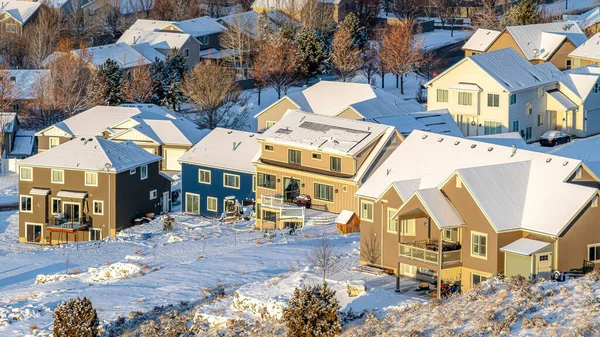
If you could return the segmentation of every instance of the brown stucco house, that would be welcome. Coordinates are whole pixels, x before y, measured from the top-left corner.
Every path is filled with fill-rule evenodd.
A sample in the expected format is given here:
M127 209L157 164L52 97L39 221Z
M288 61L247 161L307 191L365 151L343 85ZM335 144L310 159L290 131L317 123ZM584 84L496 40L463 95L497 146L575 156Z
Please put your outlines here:
M36 133L40 152L53 148L70 140L79 138L86 135L92 135L116 141L132 141L149 152L163 157L160 167L161 170L172 171L181 171L181 165L178 161L183 154L207 134L210 130L200 130L193 123L186 119L175 115L164 108L153 104L125 104L117 107L111 106L97 106L51 126Z
M145 216L149 213L160 214L171 210L171 179L160 171L159 165L161 158L128 141L122 142L115 142L95 136L88 136L72 140L19 162L19 242L51 244L102 239L109 236L114 237L117 232L134 224L134 220Z
M9 38L22 35L27 25L34 21L37 14L41 6L41 2L19 1L7 1L2 3L0 10L0 37Z
M502 31L480 29L464 44L463 49L466 57L476 54L507 48L513 48L524 58L533 64L551 63L561 70L566 70L572 67L569 54L587 40L586 36L578 25L572 21L548 23L507 27Z
M309 0L256 0L252 6L253 10L259 13L275 10L280 11L292 18L304 24L308 23L312 19L311 16L318 12L324 18L328 18L338 23L344 20L345 16L349 13L356 10L355 3L349 0L318 0L314 2Z
M460 282L465 290L499 272L507 276L541 277L548 278L553 271L582 268L585 260L600 264L600 237L598 197L599 180L581 160L562 157L468 139L441 135L416 130L406 139L356 192L358 210L361 222L361 262L391 269L398 274L428 281Z

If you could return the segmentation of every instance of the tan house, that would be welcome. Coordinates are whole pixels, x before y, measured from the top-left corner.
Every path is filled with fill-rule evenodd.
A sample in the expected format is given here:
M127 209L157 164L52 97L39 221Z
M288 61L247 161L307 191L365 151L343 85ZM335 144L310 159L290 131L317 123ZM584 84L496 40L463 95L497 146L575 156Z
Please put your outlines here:
M317 12L324 16L330 17L334 21L339 23L344 20L345 16L350 12L355 11L354 2L347 0L317 0L316 3L309 0L255 0L252 6L253 10L259 13L267 11L277 10L282 12L300 22L305 23L309 21L312 13L312 15Z
M361 261L365 263L392 269L399 274L427 281L460 282L465 290L499 272L507 276L517 275L548 278L553 271L581 268L586 260L595 263L600 261L596 251L600 245L600 230L597 225L600 209L598 205L599 179L579 160L461 138L415 130L356 192L361 223ZM410 165L397 165L401 162L410 162Z
M170 189L172 180L162 173L159 166L161 158L148 152L131 142L113 142L99 137L90 136L72 140L19 162L19 241L40 244L52 244L96 240L115 236L117 232L134 224L134 220L144 217L149 213L159 214L170 211L171 203Z
M0 36L8 38L9 37L18 36L22 35L27 24L34 21L38 11L41 6L41 2L19 1L7 1L2 3L0 10Z
M558 22L519 26L510 26L506 28L501 32L490 30L479 30L468 40L463 48L466 56L508 48L512 48L518 52L521 56L533 64L550 63L554 64L558 69L565 70L571 68L569 54L588 39L576 23L572 21L566 21L564 22Z
M599 32L600 32L600 7L596 7L582 14L578 15L564 15L563 19L567 20L571 20L577 23L587 36L592 36Z
M288 111L279 122L262 134L256 136L261 148L254 161L256 171L257 229L282 228L302 220L302 211L292 206L300 195L308 195L312 200L312 208L335 213L354 208L357 202L354 193L372 172L401 141L402 137L394 127L372 123L343 119L297 111Z
M584 137L600 133L600 97L598 88L599 72L590 67L580 68L562 72L551 63L533 65L525 60L512 47L470 56L460 61L426 84L428 91L428 110L448 109L465 136L476 136L512 132L519 132L526 142L536 141L547 130L560 130L578 137Z
M163 157L160 169L170 171L181 171L181 165L178 160L183 154L206 135L209 131L199 129L188 120L177 116L162 107L151 104L125 104L119 107L105 106L99 106L89 109L63 121L53 125L36 133L40 152L51 149L69 141L87 135L92 135L115 141L132 141L150 153Z
M595 33L592 37L569 54L569 56L571 59L571 67L575 68L592 65L600 66L600 50L599 46L600 40L600 33Z

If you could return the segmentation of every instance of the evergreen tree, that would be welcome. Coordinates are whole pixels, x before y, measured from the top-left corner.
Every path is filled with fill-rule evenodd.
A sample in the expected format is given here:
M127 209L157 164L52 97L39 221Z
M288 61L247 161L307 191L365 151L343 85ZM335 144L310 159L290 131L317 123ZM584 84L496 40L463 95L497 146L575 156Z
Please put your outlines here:
M353 46L357 47L358 49L363 50L368 42L368 33L365 27L361 26L358 17L352 12L346 16L341 24L350 35L353 41Z
M124 71L116 62L111 59L107 59L104 64L100 66L98 73L98 89L103 104L115 106L121 104L123 101L122 89L124 76Z
M180 87L184 76L188 69L185 57L177 49L173 49L172 54L167 56L164 61L155 62L151 68L151 73L154 89L154 97L153 101L158 104L171 106L172 110L176 110L183 101L183 95Z
M310 287L296 288L293 295L290 299L288 305L283 311L283 320L285 324L288 336L301 337L326 337L333 336L341 332L341 320L338 313L340 307L333 291L325 285L323 286L314 286Z
M70 299L58 305L53 314L54 318L53 331L55 337L70 337L74 336L81 337L94 337L98 336L98 331L99 321L96 311L93 307L91 301L85 297L81 298Z
M160 105L164 101L165 95L163 84L163 76L165 72L165 61L161 60L155 62L151 64L150 69L152 85L153 89L152 102Z
M299 53L301 67L304 71L304 76L307 82L311 78L316 76L322 72L322 64L324 60L323 43L318 38L316 30L314 28L304 27L298 30L295 37L296 43Z
M538 23L538 5L531 0L521 0L518 5L514 6L507 11L504 16L502 20L503 26L507 26L524 25L534 24Z

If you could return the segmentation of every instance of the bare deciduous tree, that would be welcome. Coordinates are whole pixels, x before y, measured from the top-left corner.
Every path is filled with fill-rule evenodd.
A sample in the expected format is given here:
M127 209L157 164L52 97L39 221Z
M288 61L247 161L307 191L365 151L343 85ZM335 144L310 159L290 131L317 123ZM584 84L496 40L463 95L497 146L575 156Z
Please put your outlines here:
M241 100L241 89L236 81L232 71L223 67L217 63L209 61L203 61L194 67L191 73L184 78L182 89L185 96L194 104L198 107L197 112L189 114L189 118L202 128L213 129L217 127L234 128L240 128L245 122L247 112L243 109L237 109Z
M11 110L12 104L16 101L19 96L19 92L21 89L16 86L16 79L12 77L7 67L0 66L0 112L5 112Z
M375 43L369 43L365 49L362 53L362 66L360 70L361 74L366 77L368 83L370 84L373 78L377 72L379 68L379 61L380 63L377 47Z
M432 0L432 4L436 9L437 16L440 20L442 25L442 29L444 29L446 24L450 22L450 21L454 22L454 18L457 12L460 0ZM454 23L452 24L451 36L453 34Z
M324 286L326 286L326 278L339 272L344 268L341 262L338 258L335 246L331 240L324 235L319 241L316 246L309 251L307 255L307 261L317 269L323 281Z
M423 43L416 35L413 29L413 20L402 20L397 24L391 25L385 33L382 48L380 52L380 57L383 64L385 64L385 69L395 75L397 79L397 88L398 86L398 77L400 80L400 88L401 94L404 94L404 75L416 69L423 58Z
M424 0L392 0L390 5L392 11L396 16L398 18L404 18L413 20L419 14L423 11Z
M379 240L375 231L371 230L365 233L361 233L361 249L360 247L361 260L365 261L371 265L376 265L381 264L380 257L381 259L381 248Z
M96 20L88 17L82 7L86 0L70 0L70 3L72 10L61 12L62 16L61 21L62 27L62 31L69 37L73 44L77 45L82 44L87 45L91 43L91 38L95 33L96 28L94 25Z
M220 41L221 46L225 49L229 49L233 51L232 55L226 60L229 62L235 67L244 67L249 65L249 61L253 48L255 48L256 44L251 35L254 28L257 24L251 17L243 15L235 15L232 20L228 22L227 29L225 32L221 34Z
M28 128L37 129L42 129L63 120L67 117L63 112L55 109L53 105L52 80L50 76L40 76L32 86L31 89L31 95L33 103L32 109L28 109L28 114L25 116L24 121Z
M282 94L286 94L289 86L297 80L299 72L300 60L297 48L294 43L285 38L281 34L276 34L268 37L261 45L256 59L254 63L253 72L255 79L260 83L261 87L271 87L276 90L279 99Z
M122 89L122 92L125 102L134 103L146 103L151 102L153 93L153 83L149 66L144 64L144 62L140 60L137 67L135 67L126 73L125 83Z
M206 12L210 17L217 18L222 16L225 15L225 8L226 2L222 0L201 0L201 3L204 8Z
M338 80L345 82L351 81L352 79L361 68L361 53L359 49L353 45L354 41L350 33L346 30L344 25L341 25L338 31L335 33L332 44L331 56L331 60L335 75Z
M160 20L181 21L201 16L200 5L199 0L155 0L154 5L150 13L150 17L154 19Z
M494 0L483 0L481 9L474 14L471 19L471 26L475 29L480 29L502 30L502 25L500 20L493 5Z
M236 0L235 2L242 7L243 11L251 11L252 9L252 5L254 2L254 0Z
M57 9L41 6L35 21L27 30L26 41L26 52L27 64L33 68L41 68L45 58L53 52L59 40L60 28L60 18Z

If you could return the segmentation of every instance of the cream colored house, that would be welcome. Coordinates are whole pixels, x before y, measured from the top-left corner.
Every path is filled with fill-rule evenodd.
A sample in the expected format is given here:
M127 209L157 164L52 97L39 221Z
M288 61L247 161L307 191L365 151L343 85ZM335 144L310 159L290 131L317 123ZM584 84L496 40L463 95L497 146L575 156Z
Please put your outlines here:
M600 33L596 33L587 41L581 45L576 49L569 54L569 56L571 59L571 68L577 68L582 66L595 65L600 66Z
M425 84L428 90L428 110L448 109L465 136L474 136L513 132L519 132L527 143L536 140L547 130L560 130L579 137L589 136L600 132L600 95L598 91L599 72L592 68L587 68L562 72L550 63L533 65L524 59L512 47L471 56L464 59L445 71L437 77Z

